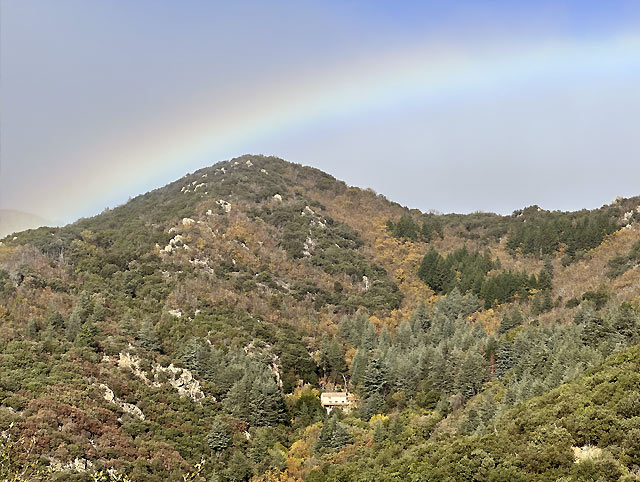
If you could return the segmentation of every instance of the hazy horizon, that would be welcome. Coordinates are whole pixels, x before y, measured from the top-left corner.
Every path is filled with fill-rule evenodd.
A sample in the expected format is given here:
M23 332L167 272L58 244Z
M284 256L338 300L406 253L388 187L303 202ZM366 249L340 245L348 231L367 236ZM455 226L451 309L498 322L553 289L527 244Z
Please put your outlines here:
M640 195L640 141L636 133L640 118L640 4L631 1L597 2L463 2L346 2L306 3L292 2L217 4L206 2L106 2L2 0L0 209L15 209L64 223L95 214L200 168L247 153L263 153L321 169L351 185L375 190L393 201L423 211L508 213L534 203L552 211L600 207L619 196Z

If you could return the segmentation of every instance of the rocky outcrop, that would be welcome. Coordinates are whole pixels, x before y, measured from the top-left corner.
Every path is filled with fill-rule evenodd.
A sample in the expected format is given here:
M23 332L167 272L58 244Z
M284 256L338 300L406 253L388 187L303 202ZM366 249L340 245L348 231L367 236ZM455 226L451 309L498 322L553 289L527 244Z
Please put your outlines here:
M156 381L159 377L160 374L167 374L168 378L167 382L178 391L179 395L191 398L194 402L198 402L205 398L205 395L201 388L200 382L194 378L192 373L188 370L175 367L172 363L167 367L163 367L159 365L154 366L154 385L158 386L162 384Z
M115 396L114 392L106 384L100 384L97 386L105 392L104 399L108 402L113 404L117 406L125 412L130 414L142 420L146 420L144 414L140 408L133 404L125 402Z
M195 402L200 402L205 396L200 383L189 370L176 367L172 364L167 367L163 367L158 364L153 364L149 376L141 367L142 359L127 352L120 352L117 358L107 356L103 357L103 361L116 364L120 369L129 369L138 378L146 384L150 386L159 387L166 383L176 389L180 396L188 397Z

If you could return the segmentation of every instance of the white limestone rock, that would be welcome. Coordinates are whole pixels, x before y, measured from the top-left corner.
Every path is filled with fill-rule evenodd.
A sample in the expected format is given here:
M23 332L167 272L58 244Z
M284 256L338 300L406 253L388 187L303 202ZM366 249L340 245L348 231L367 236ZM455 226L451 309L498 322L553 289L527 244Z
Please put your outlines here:
M104 398L106 401L115 405L122 409L123 411L132 415L142 420L145 420L145 416L140 408L133 404L125 402L115 396L114 392L107 385L103 384L99 384L98 387L105 391Z
M227 213L229 213L230 212L232 207L230 202L220 199L215 203L218 205Z

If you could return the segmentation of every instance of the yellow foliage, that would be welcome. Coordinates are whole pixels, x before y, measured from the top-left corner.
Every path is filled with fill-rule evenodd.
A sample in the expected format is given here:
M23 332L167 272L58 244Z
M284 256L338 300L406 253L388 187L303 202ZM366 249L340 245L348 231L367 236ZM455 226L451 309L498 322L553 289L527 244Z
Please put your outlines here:
M302 459L309 457L309 451L307 446L304 441L300 440L296 440L290 448L288 453L289 457L294 457Z
M379 414L374 414L369 421L369 423L372 427L376 425L379 422L385 423L387 422L389 418L387 415Z

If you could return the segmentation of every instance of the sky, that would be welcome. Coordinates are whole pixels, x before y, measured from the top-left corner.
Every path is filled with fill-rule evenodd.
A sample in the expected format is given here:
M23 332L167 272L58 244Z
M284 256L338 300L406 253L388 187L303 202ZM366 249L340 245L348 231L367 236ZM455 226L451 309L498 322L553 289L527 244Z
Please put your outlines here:
M246 153L266 154L322 169L352 185L371 188L397 202L423 211L458 212L489 211L506 214L534 203L548 209L570 210L599 207L619 196L640 195L640 1L488 1L242 1L94 0L0 0L0 208L26 211L60 224L95 214L202 167Z

